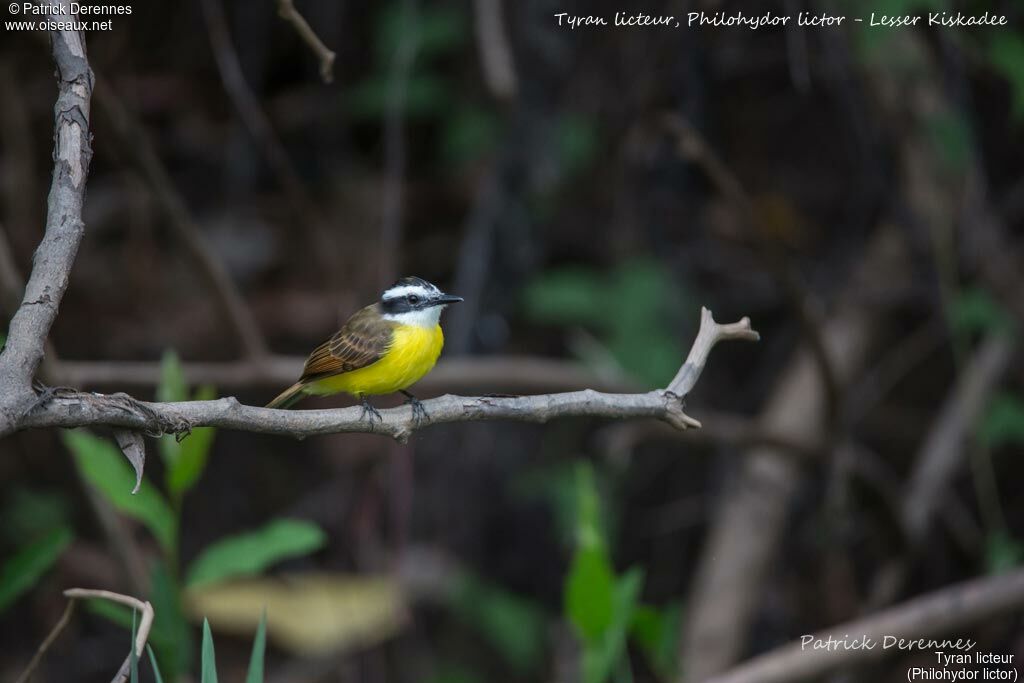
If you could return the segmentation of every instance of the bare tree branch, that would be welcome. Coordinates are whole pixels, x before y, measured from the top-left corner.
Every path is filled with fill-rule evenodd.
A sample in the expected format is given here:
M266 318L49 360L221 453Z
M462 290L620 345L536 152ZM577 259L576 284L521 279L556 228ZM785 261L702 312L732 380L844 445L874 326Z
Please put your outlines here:
M292 23L298 33L320 60L320 75L325 83L331 83L333 79L333 68L336 54L325 46L305 19L294 6L293 0L278 0L278 13L284 19Z
M608 394L590 389L564 393L527 396L484 396L468 397L448 395L422 402L430 418L424 425L417 424L411 406L382 410L380 422L363 419L360 407L324 410L285 411L243 405L231 397L208 401L157 403L139 401L125 394L104 395L66 390L54 390L50 399L28 414L17 424L18 428L69 427L103 425L153 433L183 433L195 427L208 426L297 437L333 433L375 433L390 436L401 442L405 442L418 427L433 424L500 419L529 422L541 422L564 417L636 418L645 417L660 419L679 429L700 428L700 423L683 412L681 399L691 390L716 343L724 339L757 340L758 336L746 318L736 323L721 325L715 322L709 310L703 308L701 328L686 361L667 389L635 394Z
M900 649L883 647L885 636L914 640L951 635L958 628L1019 610L1024 606L1024 570L1017 570L1012 573L961 583L906 602L870 616L834 626L814 634L813 639L842 638L868 638L875 642L875 647L852 649L815 649L796 642L759 656L719 676L707 679L707 683L788 683L811 679L819 679L830 673L900 653Z
M22 415L34 405L35 397L31 389L31 382L43 357L47 336L56 316L84 230L82 215L86 179L92 155L89 119L94 78L87 59L84 38L80 32L64 30L51 32L52 49L57 68L58 96L55 104L54 167L49 196L45 234L34 256L32 270L20 307L11 320L6 345L0 358L0 433L7 433L13 429ZM70 0L60 0L61 9L69 9Z

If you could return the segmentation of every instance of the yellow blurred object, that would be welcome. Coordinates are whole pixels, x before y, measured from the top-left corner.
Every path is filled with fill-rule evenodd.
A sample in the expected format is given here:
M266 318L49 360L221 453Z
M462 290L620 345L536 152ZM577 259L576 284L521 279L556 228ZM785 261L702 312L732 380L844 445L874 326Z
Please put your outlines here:
M185 601L188 615L197 621L208 618L214 630L250 637L255 631L265 607L267 614L267 633L271 641L294 654L312 656L373 645L395 635L406 619L406 603L398 582L388 577L372 577L338 574L320 574L310 573L271 578L264 577L219 583L186 591Z

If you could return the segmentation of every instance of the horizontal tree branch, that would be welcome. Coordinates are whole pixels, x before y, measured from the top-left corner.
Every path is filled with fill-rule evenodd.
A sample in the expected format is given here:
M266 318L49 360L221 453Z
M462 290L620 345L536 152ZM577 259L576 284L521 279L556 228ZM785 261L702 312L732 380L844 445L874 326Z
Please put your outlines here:
M589 389L573 392L526 396L493 395L468 397L448 395L422 402L430 419L419 425L410 407L380 410L380 421L365 419L361 407L337 409L285 411L243 405L231 397L208 401L157 403L139 401L125 394L108 395L57 389L19 423L22 428L97 426L101 425L154 433L184 433L195 427L208 426L297 437L319 434L357 432L383 434L404 443L418 427L433 424L499 419L528 422L544 422L556 418L585 416L617 419L643 417L660 419L679 429L700 427L700 423L684 413L681 400L695 385L715 344L724 339L759 339L747 318L724 326L715 322L710 311L703 308L701 326L687 359L667 388L643 393L604 393Z
M1024 604L1024 568L1009 573L961 583L920 597L866 617L834 626L813 634L813 640L867 638L875 642L875 647L854 649L816 649L802 642L795 642L754 658L718 676L709 679L706 683L786 683L821 678L830 673L905 652L897 649L883 647L886 636L911 640L950 636L955 639L962 637L955 629L1013 612L1020 612Z

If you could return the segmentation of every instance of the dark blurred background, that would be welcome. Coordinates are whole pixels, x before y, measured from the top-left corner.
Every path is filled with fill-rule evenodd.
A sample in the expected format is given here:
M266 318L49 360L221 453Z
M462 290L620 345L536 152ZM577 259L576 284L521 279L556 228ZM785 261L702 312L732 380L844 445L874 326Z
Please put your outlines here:
M152 640L166 680L197 680L198 623L210 616L222 680L242 680L263 604L270 620L267 681L696 681L795 638L966 579L1012 570L1024 560L1024 370L1015 346L1023 312L1024 9L1019 3L882 0L870 9L851 3L666 3L443 1L297 2L297 8L336 57L331 84L322 81L317 57L272 1L192 0L182 3L140 3L86 40L96 78L86 232L43 371L48 383L150 398L227 395L261 406L296 377L304 355L399 275L417 274L468 300L446 313L443 361L416 393L542 393L588 387L627 392L665 386L684 359L704 305L723 323L749 315L763 341L719 345L686 408L706 429L684 433L647 422L470 423L424 428L405 446L369 434L287 439L226 431L149 443L147 504L96 485L98 461L125 475L107 434L21 433L0 444L0 678L14 680L64 609L63 588L83 585L149 598L157 612ZM44 33L5 31L0 50L0 209L7 283L26 274L44 223L52 146L54 69ZM35 681L107 681L127 651L129 618L96 604L79 609L36 673ZM686 12L919 14L940 11L1006 14L1008 27L874 29L848 19L840 27L685 28ZM1024 630L1020 616L986 621L947 635L977 639L980 649L1024 655ZM682 27L558 27L556 12L614 17L616 11L678 16ZM902 653L828 680L899 680L927 653ZM215 568L216 580L192 582L199 557ZM345 405L346 399L320 399L301 407ZM267 551L241 570L231 562Z

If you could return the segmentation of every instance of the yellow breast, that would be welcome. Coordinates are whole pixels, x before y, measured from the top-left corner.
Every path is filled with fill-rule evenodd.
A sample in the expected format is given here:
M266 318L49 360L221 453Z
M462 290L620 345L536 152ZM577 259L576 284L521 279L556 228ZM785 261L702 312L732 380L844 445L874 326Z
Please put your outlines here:
M363 368L320 380L309 386L309 393L328 394L344 392L354 395L372 395L393 393L407 388L427 374L434 366L443 346L444 339L440 325L435 325L432 329L416 325L395 325L393 332L393 341L387 352L376 362Z

